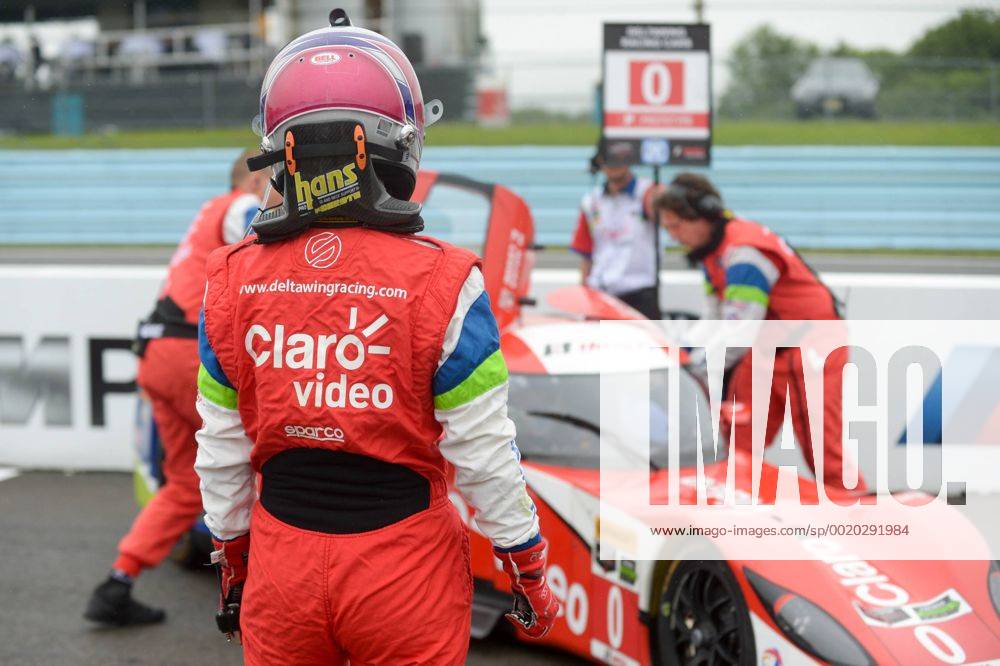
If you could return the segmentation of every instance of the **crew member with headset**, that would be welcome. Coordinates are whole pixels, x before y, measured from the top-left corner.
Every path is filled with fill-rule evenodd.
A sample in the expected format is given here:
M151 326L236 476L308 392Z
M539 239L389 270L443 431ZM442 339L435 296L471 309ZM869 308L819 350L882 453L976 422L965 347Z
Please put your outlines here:
M705 177L694 173L680 173L653 200L660 224L687 252L687 261L702 268L705 278L706 307L703 318L717 320L840 320L839 301L806 263L782 238L763 225L736 216L724 206L719 190ZM785 415L786 385L793 410L800 410L793 420L795 434L808 464L816 472L808 425L802 354L788 350L777 353L764 444L772 442ZM840 347L828 356L823 371L823 481L830 487L843 488L842 467L856 468L856 462L845 458L842 446L842 370L848 359L846 347ZM729 346L725 358L727 403L737 400L738 407L746 410L742 418L733 418L733 435L736 446L751 451L750 413L746 398L751 395L751 357L745 347ZM691 355L691 371L704 377L707 369L702 349ZM858 470L856 489L866 488Z
M214 536L223 602L217 620L220 630L241 637L246 664L465 664L470 633L472 588L467 528L449 497L448 476L475 511L475 520L510 581L515 605L506 616L529 637L543 637L557 620L559 605L545 580L546 544L520 467L514 425L507 415L508 375L478 258L468 251L417 233L423 229L420 204L411 201L427 125L441 117L441 102L424 103L412 64L394 43L373 31L352 27L343 10L333 10L329 26L296 38L278 54L263 79L259 127L263 151L249 166L270 171L281 200L251 223L257 235L211 255L200 330L199 412L203 419L197 461L207 525Z
M603 143L591 162L591 172L601 171L605 181L583 195L577 225L569 248L582 256L581 275L584 284L617 297L650 319L657 320L661 318L658 290L658 229L652 214L651 203L655 188L652 180L635 176L629 165L632 146L627 143Z
M254 152L241 153L232 166L229 192L205 202L173 256L152 315L140 325L136 347L140 356L137 383L151 404L153 417L164 453L163 468L164 484L137 516L127 534L122 539L108 578L95 589L84 615L91 621L120 626L163 621L165 612L131 598L132 584L143 569L155 567L164 559L181 536L190 529L202 511L199 481L194 469L197 447L195 435L202 422L195 408L198 367L197 321L205 289L206 262L212 250L242 240L257 209L268 179L262 174L249 172L245 160Z

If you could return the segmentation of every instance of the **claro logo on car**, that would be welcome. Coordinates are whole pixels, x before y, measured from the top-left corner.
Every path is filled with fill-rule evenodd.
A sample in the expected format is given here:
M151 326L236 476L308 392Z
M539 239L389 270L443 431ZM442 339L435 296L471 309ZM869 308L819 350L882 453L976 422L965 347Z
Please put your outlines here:
M259 324L250 325L244 337L245 349L257 368L268 365L273 369L316 370L312 380L294 380L292 384L296 401L300 407L330 408L387 409L394 403L394 390L389 384L381 382L372 384L350 381L348 373L359 370L370 356L389 356L392 349L387 345L368 344L364 341L377 335L389 321L388 315L381 313L358 333L353 332L358 326L358 308L352 306L349 315L348 333L315 334L302 332L287 332L284 324L276 324L270 327ZM328 375L339 367L342 372Z
M804 547L829 566L842 585L852 590L856 600L853 605L866 623L875 626L897 629L912 627L914 637L923 648L941 662L952 664L965 663L966 655L960 643L942 628L933 624L954 619L972 611L956 590L952 589L929 601L912 604L909 591L892 581L873 564L845 551L840 543L826 539L808 539L801 542Z

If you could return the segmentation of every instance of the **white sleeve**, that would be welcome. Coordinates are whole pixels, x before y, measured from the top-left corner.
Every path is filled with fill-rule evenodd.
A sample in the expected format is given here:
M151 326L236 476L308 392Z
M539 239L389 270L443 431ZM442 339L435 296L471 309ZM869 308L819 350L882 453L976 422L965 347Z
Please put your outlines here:
M198 445L195 469L201 480L200 485L206 524L213 535L222 540L229 540L247 533L250 526L250 514L255 498L253 469L250 464L250 455L252 444L245 431L238 411L219 406L199 391L197 399L197 409L203 420L203 426L196 434Z
M534 504L527 492L515 439L517 430L507 414L507 369L499 350L499 333L485 293L482 273L474 267L461 290L456 308L447 328L438 368L434 379L435 415L445 432L439 446L442 454L456 469L456 487L476 511L475 520L480 530L499 548L507 549L529 545L539 538L539 527Z
M722 267L727 276L727 286L724 294L707 293L708 306L705 311L715 319L743 322L753 331L767 316L770 293L781 274L778 267L760 251L750 246L737 246L727 252L722 259ZM725 366L727 370L735 366L746 353L746 347L725 347L725 341L720 335L708 344L695 350L691 355L691 363L694 370L704 369L706 354L726 348Z
M225 374L205 331L203 313L199 322L199 354L200 364L197 381L198 389L196 407L203 421L202 428L196 433L197 449L195 470L199 477L206 525L214 536L222 540L229 540L249 532L251 508L255 500L254 473L250 463L250 456L253 445L246 433L237 407L238 397L235 387Z
M260 202L259 198L250 193L245 193L234 199L227 210L222 223L222 234L225 244L232 244L238 242L244 238L250 222L259 210Z

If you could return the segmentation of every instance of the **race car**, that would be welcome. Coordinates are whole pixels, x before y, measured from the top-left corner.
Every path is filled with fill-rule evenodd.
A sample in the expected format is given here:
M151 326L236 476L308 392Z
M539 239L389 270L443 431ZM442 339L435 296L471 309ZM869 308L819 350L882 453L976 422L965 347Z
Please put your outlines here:
M419 194L427 203L429 232L469 231L461 210L435 207L435 203L462 199L454 190L490 200L482 252L486 283L501 329L501 347L510 372L509 414L516 423L525 476L549 544L549 582L565 610L544 642L592 660L612 664L880 664L977 663L1000 658L1000 563L985 561L866 561L851 554L849 541L823 540L823 558L805 552L795 561L746 561L731 553L723 560L680 559L644 561L619 548L612 559L602 559L600 537L616 531L616 543L628 543L631 526L600 524L600 379L598 353L601 345L620 344L626 349L644 344L634 339L613 340L599 334L600 319L637 320L642 316L616 299L584 287L569 287L550 292L542 308L529 295L534 228L528 206L509 189L448 175L424 174ZM481 638L493 630L511 604L507 581L488 540L477 531L472 510L455 491L450 496L472 532L472 563L475 585L473 635ZM665 352L661 363L650 372L651 460L665 454L669 358ZM699 428L710 426L693 418L682 418L679 427L682 493L694 493ZM718 455L703 471L710 485L725 486L728 460ZM703 389L679 367L682 400L707 401ZM812 478L798 479L802 498L819 493ZM970 525L961 535L971 549L983 541ZM665 493L666 471L660 467L650 484ZM817 545L788 539L781 547L807 549ZM774 478L778 470L766 464L761 475ZM946 508L936 520L958 520ZM749 479L737 491L749 491ZM648 335L638 326L633 335Z
M550 316L538 321L529 317L503 333L502 346L510 368L510 414L516 422L525 476L549 544L549 580L565 611L545 642L593 660L611 664L875 664L988 663L1000 657L1000 566L994 561L867 561L853 553L848 540L781 541L789 560L748 561L729 553L724 560L675 559L646 562L620 548L610 560L600 551L600 540L613 533L617 543L639 540L633 525L600 522L599 375L595 369L596 322L558 321ZM451 496L472 531L473 572L477 583L474 635L488 635L509 605L506 577L495 561L488 540L477 532L471 510L456 492ZM693 494L696 455L693 432L682 425L681 463L691 465L680 472L681 494ZM726 482L727 460L719 459L705 468L705 478L720 489ZM798 484L804 500L818 493L813 479L801 478ZM805 557L822 542L822 558L794 560L789 549L798 548ZM666 493L665 471L652 471L651 485ZM972 548L982 539L969 527L962 540ZM695 507L681 524L699 524ZM689 378L681 388L703 396ZM761 476L777 476L776 468L765 465ZM651 455L655 461L659 442L653 438ZM666 383L665 376L651 376L651 383ZM943 511L936 521L955 520ZM749 492L745 480L736 490ZM651 404L651 413L666 408Z
M542 642L593 661L614 664L873 664L984 663L1000 658L1000 563L985 561L867 561L853 555L848 541L828 540L823 558L749 562L730 552L722 559L669 558L642 561L628 547L635 525L600 523L600 428L599 319L639 320L642 316L616 299L581 286L551 291L541 306L529 296L534 244L533 222L526 202L506 187L425 171L419 177L415 198L424 202L428 233L481 249L486 287L501 330L501 347L510 372L510 415L516 424L525 477L549 545L549 583L564 607L554 629ZM477 531L472 509L453 491L451 498L470 529L474 579L473 637L483 637L498 627L512 602L507 581L487 539ZM666 387L670 363L667 354L651 374L651 459L665 451ZM145 415L138 428L144 433L135 485L141 502L156 486L159 469L155 432ZM682 492L693 492L699 423L692 419L680 419L681 473ZM197 560L206 555L204 525L194 527L185 556ZM683 399L705 402L701 385L679 368ZM709 482L725 483L728 460L718 457L703 470ZM812 478L799 478L802 496L818 493ZM651 469L651 485L664 489L664 470ZM599 546L614 537L614 557ZM808 548L802 543L789 539L781 548ZM971 527L964 535L972 546L979 537ZM777 474L775 468L765 465L763 475Z

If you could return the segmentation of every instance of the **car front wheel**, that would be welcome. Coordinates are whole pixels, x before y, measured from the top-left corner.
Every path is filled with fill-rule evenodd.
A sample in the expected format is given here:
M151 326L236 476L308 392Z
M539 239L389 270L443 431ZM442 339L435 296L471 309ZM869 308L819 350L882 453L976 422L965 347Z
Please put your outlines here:
M654 620L653 651L656 663L662 666L677 664L685 666L752 666L755 662L755 648L753 630L748 609L739 585L725 561L699 560L684 560L672 562L662 584Z

